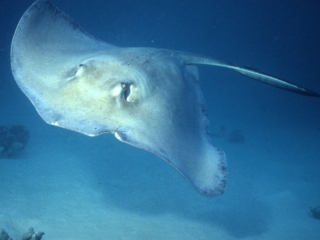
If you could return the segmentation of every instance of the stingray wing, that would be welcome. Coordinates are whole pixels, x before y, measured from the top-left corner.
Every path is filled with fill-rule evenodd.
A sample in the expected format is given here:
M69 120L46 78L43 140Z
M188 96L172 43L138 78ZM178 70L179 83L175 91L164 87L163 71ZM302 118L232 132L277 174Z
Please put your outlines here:
M79 64L86 59L103 53L107 50L115 47L111 45L94 38L80 27L68 16L53 5L48 1L38 0L24 13L17 27L12 41L11 52L11 66L14 77L19 86L35 106L38 112L47 123L56 125L58 121L62 122L60 126L84 133L90 135L95 135L102 127L81 117L79 113L75 115L69 114L69 120L61 120L62 118L66 119L65 113L73 112L76 107L80 112L81 106L75 105L76 99L72 92L65 92L65 99L61 99L61 90L68 81L73 78L77 72ZM88 109L83 108L81 114L86 116ZM82 121L83 129L79 129L79 125L78 121ZM95 127L95 131L91 130ZM61 109L63 105L65 108Z

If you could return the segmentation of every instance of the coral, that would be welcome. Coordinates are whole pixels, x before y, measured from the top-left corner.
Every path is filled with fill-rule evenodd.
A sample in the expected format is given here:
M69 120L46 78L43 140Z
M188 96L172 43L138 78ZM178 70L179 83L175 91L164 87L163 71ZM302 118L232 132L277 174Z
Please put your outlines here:
M0 240L14 240L12 239L11 239L7 233L2 229L0 231Z
M41 240L41 239L44 234L44 232L39 232L35 233L33 228L31 227L30 227L28 232L26 233L22 236L21 240Z
M24 149L28 142L29 136L29 132L24 126L18 125L15 125L11 126L0 126L0 158L8 158L12 157L17 153Z
M35 233L34 229L31 227L30 227L28 232L23 235L20 239L21 240L41 240L43 235L44 235L44 232L39 232ZM0 235L0 240L12 240L14 239L10 238L8 234L2 229L1 228Z

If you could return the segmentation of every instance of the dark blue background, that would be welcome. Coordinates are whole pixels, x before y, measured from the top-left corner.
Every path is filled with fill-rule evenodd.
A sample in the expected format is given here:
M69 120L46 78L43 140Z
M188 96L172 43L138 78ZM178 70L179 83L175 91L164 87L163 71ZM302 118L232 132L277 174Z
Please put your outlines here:
M56 0L52 2L71 16L92 35L118 46L140 46L166 48L197 53L256 68L268 73L285 78L297 83L320 90L319 82L320 52L319 40L320 36L319 24L320 20L320 5L315 1L257 1L253 0L239 1L211 1L207 0L193 1L131 1L113 0L109 1L97 0L88 0L72 1ZM10 74L9 58L10 42L16 26L22 14L33 2L29 0L25 1L16 1L2 0L0 5L1 23L0 21L1 37L1 88L8 87L12 81ZM215 78L214 72L212 79L202 79L212 86L223 85L225 80ZM227 81L226 85L238 84L237 80ZM240 83L246 84L245 80ZM251 85L255 88L259 86Z

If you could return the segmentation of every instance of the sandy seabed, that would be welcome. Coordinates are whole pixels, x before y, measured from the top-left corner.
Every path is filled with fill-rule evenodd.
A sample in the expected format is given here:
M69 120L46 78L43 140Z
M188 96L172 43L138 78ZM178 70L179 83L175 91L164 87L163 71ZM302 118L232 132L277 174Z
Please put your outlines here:
M28 146L22 153L12 159L0 159L0 227L6 230L12 238L18 239L31 226L37 231L45 231L44 240L138 239L231 239L320 239L320 221L312 217L309 208L320 204L320 130L316 118L312 116L298 121L297 125L289 124L289 120L266 118L264 125L258 122L239 121L237 127L245 137L245 142L236 144L230 143L224 138L213 138L213 144L226 151L229 171L227 191L221 196L213 198L201 197L176 171L163 161L148 153L121 143L109 134L93 138L47 125L32 110L31 106L27 111L34 115L19 119L29 128L31 136ZM7 114L0 124L17 123L16 116ZM212 120L223 123L228 128L229 124L218 117ZM218 130L218 126L211 124L212 131ZM304 121L309 124L302 125Z

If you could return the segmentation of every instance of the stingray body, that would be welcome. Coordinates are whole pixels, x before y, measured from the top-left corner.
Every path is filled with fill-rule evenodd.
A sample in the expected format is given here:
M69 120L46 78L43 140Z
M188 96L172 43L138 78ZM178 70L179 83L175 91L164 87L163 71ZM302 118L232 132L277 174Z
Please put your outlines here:
M81 28L67 15L45 0L37 0L23 15L13 36L11 51L11 64L14 77L18 85L31 101L42 118L50 124L82 133L90 136L94 136L108 132L114 134L117 139L133 146L147 150L163 159L180 172L194 187L197 191L206 196L216 196L222 194L226 188L227 166L224 153L212 146L208 138L208 122L205 103L198 82L198 73L195 64L205 64L228 68L254 79L274 86L305 95L319 96L318 93L297 86L280 79L248 69L192 54L161 49L145 48L120 48L96 39Z

